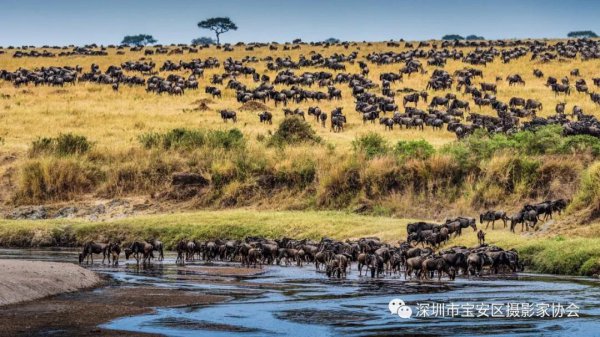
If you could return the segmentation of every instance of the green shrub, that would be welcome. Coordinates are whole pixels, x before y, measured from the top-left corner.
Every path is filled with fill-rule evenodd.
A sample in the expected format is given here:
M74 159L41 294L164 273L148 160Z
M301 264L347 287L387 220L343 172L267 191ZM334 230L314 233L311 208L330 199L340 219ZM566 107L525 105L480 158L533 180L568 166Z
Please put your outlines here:
M321 138L317 136L315 132L312 128L309 123L296 117L292 117L290 118L285 118L283 122L279 126L277 130L269 140L269 145L274 146L282 146L291 144L310 143L315 144L321 142Z
M205 144L205 132L198 130L192 130L181 128L177 128L168 132L162 136L162 147L165 149L189 149L201 147Z
M46 138L48 137L39 138L32 142L32 146L30 150L30 155L35 156L44 154L49 155L67 156L68 155L80 155L89 151L93 144L87 140L85 136L76 135L70 134L61 134L55 138Z
M423 159L421 160L428 159L435 153L435 150L431 144L424 140L418 140L414 141L400 141L396 144L394 148L394 152L399 158L404 159L410 158Z
M205 146L213 148L221 148L229 150L235 148L243 147L244 143L244 138L242 132L237 129L232 129L224 131L220 130L203 130L199 129L193 130L182 128L177 128L162 134L153 132L149 133L145 133L138 136L138 140L145 149L162 148L166 150L188 150Z
M565 137L560 146L557 152L562 154L579 153L588 151L596 157L600 155L600 138L595 137L590 135L577 135Z
M389 147L385 138L378 133L371 132L367 134L359 137L352 141L352 145L355 152L360 153L364 153L366 157L370 159L377 156L385 155L389 151Z
M220 147L226 149L241 148L244 144L244 137L241 131L237 129L231 129L226 131L217 130L209 131L207 136L208 144L212 147Z

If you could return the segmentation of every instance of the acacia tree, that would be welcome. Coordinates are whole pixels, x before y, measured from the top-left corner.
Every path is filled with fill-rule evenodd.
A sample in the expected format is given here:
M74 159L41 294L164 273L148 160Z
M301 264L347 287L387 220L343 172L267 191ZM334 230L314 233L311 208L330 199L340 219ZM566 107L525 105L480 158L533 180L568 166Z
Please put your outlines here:
M202 21L197 24L199 28L212 30L216 35L216 40L217 44L220 44L220 35L227 32L231 30L237 30L238 28L236 24L232 22L230 18L226 17L216 17L214 18L210 18Z
M124 37L121 43L124 44L140 46L149 44L153 44L157 42L157 40L151 35L143 34L140 34L136 35L128 35Z
M590 30L586 30L588 31L575 31L568 33L567 37L568 36L570 38L597 38L598 36L596 33Z
M456 34L447 34L449 35L444 35L442 38L442 40L464 40L464 37L460 35Z

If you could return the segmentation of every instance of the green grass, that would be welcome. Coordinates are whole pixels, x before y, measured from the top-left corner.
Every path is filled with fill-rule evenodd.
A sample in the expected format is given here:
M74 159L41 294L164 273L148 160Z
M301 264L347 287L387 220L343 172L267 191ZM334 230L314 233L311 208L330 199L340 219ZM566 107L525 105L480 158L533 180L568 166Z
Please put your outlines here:
M180 213L133 217L125 219L102 222L92 222L77 220L60 220L56 219L37 221L15 220L0 220L0 245L25 247L36 246L50 246L54 245L67 246L77 245L89 240L119 240L123 242L158 237L170 248L182 238L195 239L224 238L243 238L247 236L262 236L272 238L285 236L297 238L309 238L317 240L324 236L340 239L355 238L366 236L377 236L386 241L395 242L406 237L406 224L413 220L382 217L365 216L342 212L292 211L257 211L242 209L221 211L201 211L190 213Z

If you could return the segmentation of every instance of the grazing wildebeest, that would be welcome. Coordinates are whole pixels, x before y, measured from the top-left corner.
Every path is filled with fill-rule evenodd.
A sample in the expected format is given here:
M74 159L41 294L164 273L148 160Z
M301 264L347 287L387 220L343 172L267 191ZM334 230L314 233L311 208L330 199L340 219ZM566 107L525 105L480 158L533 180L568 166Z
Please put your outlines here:
M154 257L152 253L154 249L151 243L144 242L140 242L136 241L131 244L130 247L125 250L125 256L127 261L132 254L136 260L138 266L140 263L140 259L142 259L143 264L149 263L150 259ZM141 258L139 257L141 253Z
M221 117L224 122L227 122L228 119L230 119L235 123L237 120L237 115L235 111L229 110L221 110L220 113Z
M91 258L91 262L93 265L93 254L102 254L103 256L102 265L107 257L110 264L110 257L108 251L109 245L102 243L96 243L91 241L84 244L82 251L79 255L79 263L81 264L85 259L88 264Z
M438 276L438 281L440 281L443 273L447 274L450 280L454 280L456 272L454 268L452 268L442 256L434 256L427 258L422 262L421 271L421 279L429 279L428 274L430 273L437 272Z
M263 123L267 124L272 124L272 115L270 112L266 111L263 112L258 114L260 122Z
M505 228L506 228L506 220L508 220L508 218L505 211L497 211L489 210L484 213L480 214L480 223L483 224L484 220L487 221L486 228L487 229L491 221L492 225L492 229L494 229L494 225L496 220L502 220Z

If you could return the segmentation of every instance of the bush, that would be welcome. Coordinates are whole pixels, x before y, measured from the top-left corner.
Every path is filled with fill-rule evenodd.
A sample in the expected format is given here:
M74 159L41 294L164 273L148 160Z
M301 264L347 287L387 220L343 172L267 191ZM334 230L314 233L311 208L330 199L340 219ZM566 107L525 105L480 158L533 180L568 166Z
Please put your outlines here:
M44 154L49 155L67 156L68 155L80 155L89 151L93 144L84 136L69 134L61 134L55 138L39 138L32 142L32 146L30 150L30 155L35 156Z
M371 132L367 134L359 137L352 141L352 145L355 152L360 153L364 153L366 157L370 159L377 156L385 155L389 150L387 142L379 133Z
M435 152L435 150L431 144L424 140L418 140L416 141L400 141L396 144L394 148L394 152L399 158L404 159L411 158L420 159L424 160L430 158Z
M443 148L442 152L458 156L465 162L472 164L480 161L489 159L499 152L506 151L522 155L565 154L587 150L596 155L600 154L600 139L589 136L572 136L566 137L562 136L562 127L558 125L548 125L550 126L541 127L534 131L521 131L512 135L498 134L490 135L485 129L478 129L470 136L461 141L447 145Z
M205 146L216 148L230 149L243 147L244 143L244 138L242 132L237 129L231 129L226 131L218 130L193 130L182 128L176 128L164 134L156 133L146 133L137 137L142 146L148 149L155 148L162 148L166 150L188 150Z
M557 152L563 154L580 153L588 151L594 156L596 157L600 155L600 139L596 137L588 135L577 135L565 137Z
M280 146L292 144L307 143L317 144L321 142L321 140L312 128L307 122L296 117L292 117L290 118L285 118L269 141L269 145Z

